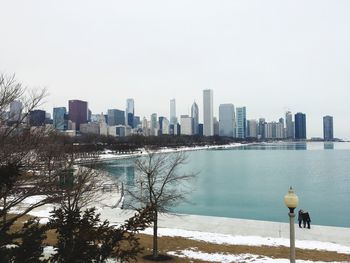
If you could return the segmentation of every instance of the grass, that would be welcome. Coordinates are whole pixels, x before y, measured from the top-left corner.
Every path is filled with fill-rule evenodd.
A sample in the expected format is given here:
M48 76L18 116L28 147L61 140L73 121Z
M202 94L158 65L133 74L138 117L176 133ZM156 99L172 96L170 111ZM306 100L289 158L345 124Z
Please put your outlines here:
M289 248L287 247L254 246L234 245L216 244L200 241L191 240L181 237L167 237L159 237L158 243L159 249L159 253L165 255L170 251L179 251L189 249L201 252L208 253L239 254L251 254L275 258L289 258ZM337 261L350 262L350 254L343 254L335 252L301 249L296 249L296 255L297 259L304 260L319 261L332 262ZM138 235L141 245L146 249L137 257L137 262L154 262L145 258L152 253L152 236L143 234ZM48 245L54 245L57 241L56 234L54 230L47 231L47 238L44 242ZM168 262L205 262L207 261L196 260L172 256ZM29 219L29 216L24 216L18 220L12 228L11 231L15 231L21 228L24 222Z

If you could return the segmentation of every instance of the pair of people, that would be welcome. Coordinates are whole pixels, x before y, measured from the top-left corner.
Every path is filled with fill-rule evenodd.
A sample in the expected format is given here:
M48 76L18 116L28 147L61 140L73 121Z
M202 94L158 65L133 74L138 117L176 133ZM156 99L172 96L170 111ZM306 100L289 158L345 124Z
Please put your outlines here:
M305 228L307 224L307 228L310 229L311 218L310 217L309 213L307 211L299 210L298 215L298 219L299 227L302 228L301 224L303 223L303 227Z

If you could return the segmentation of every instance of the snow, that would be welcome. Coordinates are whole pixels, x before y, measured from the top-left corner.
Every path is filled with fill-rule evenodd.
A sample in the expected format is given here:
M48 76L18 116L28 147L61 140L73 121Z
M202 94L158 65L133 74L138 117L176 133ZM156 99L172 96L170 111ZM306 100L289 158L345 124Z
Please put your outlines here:
M272 247L282 246L289 247L289 239L281 238L272 238L256 236L237 236L224 234L205 232L195 231L191 231L179 229L171 228L159 228L158 231L159 236L168 236L173 237L177 236L187 238L193 240L202 241L210 243L219 244L237 245L256 246L274 246ZM328 242L312 241L300 240L296 240L296 248L326 251L332 251L346 254L350 254L350 247L345 246ZM152 230L153 229L149 228L143 231L144 234L152 235Z
M181 251L173 251L167 252L167 254L184 258L188 258L212 262L221 262L225 263L232 262L244 262L265 263L269 262L278 263L286 263L290 262L289 259L278 259L262 256L250 254L241 254L233 255L235 254L212 253L213 254L196 251L186 249ZM297 260L298 263L324 263L320 261L311 261Z

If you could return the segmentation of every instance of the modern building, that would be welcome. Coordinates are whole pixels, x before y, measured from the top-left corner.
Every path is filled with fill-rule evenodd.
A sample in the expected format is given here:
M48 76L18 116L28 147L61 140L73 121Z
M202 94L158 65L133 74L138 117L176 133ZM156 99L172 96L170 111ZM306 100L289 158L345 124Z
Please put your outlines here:
M176 102L175 98L170 100L170 124L173 125L177 124L176 109Z
M41 126L45 125L46 116L46 112L42 110L31 110L29 114L29 122L30 126Z
M214 134L214 122L213 103L213 90L209 89L205 89L207 90L203 90L203 135L206 136L213 136Z
M88 104L86 101L76 100L69 100L69 120L75 123L75 126L76 130L80 130L80 124L85 123L87 123L88 119Z
M158 134L158 122L157 115L158 114L154 113L151 115L150 128L150 135L153 136L157 136Z
M328 115L323 117L323 136L325 141L330 141L334 140L333 129L333 117Z
M17 100L15 100L10 103L9 121L11 121L16 122L21 121L23 106L22 102Z
M128 99L127 99L126 103L125 120L126 125L128 125L133 128L134 128L134 116L135 112L134 105L134 99L130 98Z
M193 135L193 118L187 115L181 115L180 122L181 120L181 135Z
M107 114L108 112L107 123L110 126L121 125L125 125L125 112L121 110L115 109L108 109Z
M236 109L236 137L239 138L244 139L246 136L246 107L239 107L237 108Z
M258 126L257 121L253 119L254 120L248 120L247 123L247 137L252 138L257 138L258 136Z
M57 107L53 108L53 124L54 128L61 131L66 130L68 125L67 120L67 114L66 107Z
M198 126L199 133L198 134L199 136L203 136L203 125L201 122Z
M191 116L193 120L193 134L198 134L199 115L199 110L198 106L196 102L195 101L192 105L191 110Z
M162 120L162 134L164 134L168 135L169 133L169 129L170 123L169 121L165 116Z
M100 125L97 123L84 123L80 124L80 131L81 133L90 134L100 134Z
M295 123L295 139L300 140L304 140L307 138L306 135L306 115L303 113L299 113L301 112L297 113L296 113L294 117Z
M219 122L215 116L213 119L213 126L214 132L214 136L219 136Z
M285 115L286 123L286 138L289 139L294 139L294 131L295 131L293 119L292 113L289 111L287 111Z
M258 139L264 139L265 137L265 125L266 121L265 118L259 118L258 129Z
M235 114L234 105L232 104L220 104L219 109L219 136L234 137L235 137Z

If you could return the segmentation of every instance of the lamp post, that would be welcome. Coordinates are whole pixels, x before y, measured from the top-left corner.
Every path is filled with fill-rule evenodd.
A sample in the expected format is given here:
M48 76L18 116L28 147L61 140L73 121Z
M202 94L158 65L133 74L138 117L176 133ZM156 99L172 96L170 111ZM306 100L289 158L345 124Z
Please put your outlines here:
M290 221L290 261L291 263L295 263L295 234L294 221L295 215L294 210L298 205L299 199L297 195L296 195L293 190L291 186L288 192L284 197L284 201L285 205L289 208L289 213L288 213Z

